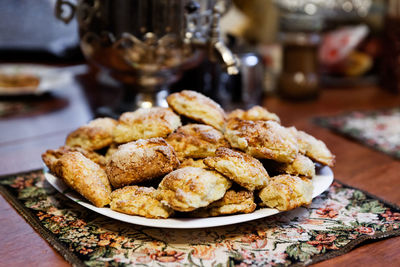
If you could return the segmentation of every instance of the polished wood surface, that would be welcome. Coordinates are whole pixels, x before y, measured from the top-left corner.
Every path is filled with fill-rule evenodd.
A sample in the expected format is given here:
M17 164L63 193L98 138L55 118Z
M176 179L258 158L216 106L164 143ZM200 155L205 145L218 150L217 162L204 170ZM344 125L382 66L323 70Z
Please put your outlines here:
M263 105L280 116L284 125L293 125L312 134L326 142L328 146L337 156L337 163L334 169L335 178L350 185L360 188L393 203L400 205L400 195L397 190L400 185L400 162L382 153L373 150L313 124L311 118L316 116L331 115L346 111L357 110L369 110L400 106L400 96L394 96L375 87L365 88L331 89L323 90L319 99L307 102L289 102L272 97L264 100ZM21 118L0 119L0 175L8 174L43 167L39 154L50 148L55 148L63 144L66 134L73 129L89 120L94 114L92 110L111 101L114 93L106 88L100 86L94 82L93 76L87 75L78 78L75 83L53 94L53 97L64 99L68 102L67 106L61 109L38 115ZM49 266L68 266L67 262L32 229L29 224L0 196L0 235L2 239L0 246L0 266L24 266L28 265ZM320 266L396 266L400 265L400 237L395 237L361 246L342 256L316 264ZM42 101L51 101L46 98Z

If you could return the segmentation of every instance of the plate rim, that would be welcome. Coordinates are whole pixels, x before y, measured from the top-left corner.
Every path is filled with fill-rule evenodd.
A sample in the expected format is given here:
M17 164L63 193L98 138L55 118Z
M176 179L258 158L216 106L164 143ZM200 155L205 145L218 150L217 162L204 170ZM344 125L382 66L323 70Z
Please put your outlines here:
M4 90L2 89L6 87L0 87L0 96L16 96L37 95L41 95L45 93L58 90L67 84L72 81L74 75L66 70L64 72L64 67L53 66L44 64L24 63L2 63L0 66L0 71L14 68L31 69L31 72L27 71L25 73L32 73L36 75L41 78L38 86L33 91L27 90L33 87L15 87L10 91ZM55 74L60 76L54 80L50 80L42 72L47 72L46 75Z
M88 209L107 217L127 223L149 227L176 229L195 229L215 227L225 226L235 224L251 221L267 217L284 212L276 209L266 208L260 208L251 213L243 214L239 214L202 218L178 218L156 219L147 218L139 216L125 214L120 212L114 211L109 208L98 208L91 204L77 193L72 191L63 181L52 174L46 169L44 169L44 174L47 182L57 191L75 202ZM313 191L313 199L327 190L333 182L334 176L332 169L327 166L323 166L313 180L317 183L322 179L323 188L319 187ZM202 222L207 223L202 226ZM63 186L66 189L62 189Z

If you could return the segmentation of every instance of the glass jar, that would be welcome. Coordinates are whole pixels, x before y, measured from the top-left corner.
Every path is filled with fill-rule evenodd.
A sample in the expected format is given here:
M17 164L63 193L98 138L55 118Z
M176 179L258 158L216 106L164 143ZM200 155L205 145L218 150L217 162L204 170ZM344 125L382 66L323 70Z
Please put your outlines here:
M280 40L283 51L283 57L282 72L279 79L278 94L285 98L298 99L300 100L314 98L319 94L319 83L318 50L320 42L320 31L322 24L320 17L301 14L289 13L281 16L280 25Z

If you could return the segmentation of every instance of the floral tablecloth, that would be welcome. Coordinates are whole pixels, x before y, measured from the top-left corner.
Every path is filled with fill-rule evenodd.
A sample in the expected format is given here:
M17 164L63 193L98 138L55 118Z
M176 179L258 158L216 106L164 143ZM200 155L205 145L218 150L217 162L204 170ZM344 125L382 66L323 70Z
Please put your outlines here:
M134 266L271 266L306 265L346 253L355 246L369 239L377 239L400 234L400 209L375 198L361 191L336 182L325 193L314 199L310 206L283 213L255 221L224 227L189 230L158 229L122 223L95 213L66 198L51 187L45 180L42 170L0 178L0 190L6 198L47 241L52 245L70 262L79 266Z
M316 118L315 121L318 124L355 139L364 144L375 149L400 159L400 108L393 108L391 109L373 111L356 111L329 117Z

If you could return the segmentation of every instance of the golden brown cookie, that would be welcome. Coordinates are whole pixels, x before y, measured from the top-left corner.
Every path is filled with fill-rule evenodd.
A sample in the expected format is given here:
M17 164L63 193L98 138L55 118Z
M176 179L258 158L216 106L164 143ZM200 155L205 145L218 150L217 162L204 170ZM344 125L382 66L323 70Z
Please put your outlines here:
M254 201L254 197L253 192L245 190L239 191L232 190L228 190L222 199L212 203L208 207L198 209L189 214L194 217L205 217L225 215L240 213L251 213L256 209L256 205Z
M118 146L120 145L114 143L112 144L111 144L107 150L107 151L104 157L105 157L105 162L108 162L110 159L112 155L113 154L118 150Z
M189 124L184 126L179 127L176 131L169 135L166 140L174 149L177 153L179 159L190 158L203 158L215 155L215 150L219 147L229 147L229 144L222 133L214 128L210 126L201 124Z
M269 112L268 110L260 106L255 106L250 109L246 111L241 109L237 109L228 114L228 119L229 119L237 118L242 120L259 121L257 120L263 121L267 121L272 120L277 122L280 123L280 120L278 116L274 113Z
M98 164L100 167L105 168L106 163L106 159L101 155L95 152L86 150L80 147L79 147L62 146L57 149L52 150L48 150L44 153L42 155L42 159L51 172L54 173L54 168L55 164L60 157L69 152L79 152L85 156L87 158Z
M29 92L35 92L38 88L40 83L41 77L39 76L27 73L18 73L12 74L0 73L0 86L2 93L11 92L19 93L24 92L28 93Z
M222 198L225 194L227 189L231 186L231 182L220 174L219 173L201 168L189 167L185 167L174 171L165 176L159 185L157 192L158 192L158 198L165 204L178 211L187 212L192 211L198 208L207 206L211 203Z
M234 118L229 120L226 125L225 132L225 136L232 147L237 148L257 158L272 159L281 162L293 162L298 153L298 149L296 140L289 130L286 129L276 122L272 121L252 121L242 120Z
M297 176L303 176L308 178L312 178L314 177L316 172L315 170L315 166L312 160L305 156L301 154L298 154L295 160L291 163L278 163L274 164L274 167L279 171L277 172L289 174Z
M193 160L195 159L190 158L188 159L184 159L186 160L182 161L179 167L179 168L190 167L194 167L207 169L210 168L206 165L204 163L203 159Z
M117 143L124 143L141 139L145 139L157 137L166 137L181 125L180 117L174 113L170 108L153 107L148 109L142 108L132 112L127 112L122 114L114 131L114 141Z
M224 125L225 117L225 113L221 106L209 98L197 92L188 90L185 90L178 93L173 93L167 97L167 101L170 107L176 112L181 115L185 116L198 122L213 126L217 129L222 130Z
M304 154L313 160L320 163L324 165L329 165L327 166L333 167L335 163L335 157L327 147L325 143L308 134L303 131L297 130L294 126L287 129L289 129L296 138L298 143L299 148L301 153Z
M60 157L55 164L54 169L56 175L60 178L70 187L87 199L97 207L102 207L110 203L111 187L105 172L100 166L84 156L79 152L68 152Z
M245 188L251 191L262 188L266 186L268 182L269 176L267 172L263 166L260 161L244 153L226 148L221 148L217 149L215 157L209 157L204 159L204 163L212 169L217 171L240 185Z
M172 213L173 215L173 210L166 206L156 199L154 193L156 190L151 187L127 186L116 190L111 193L111 199L110 208L113 210L131 215L137 215L149 218L168 218Z
M97 150L107 146L111 144L113 139L113 132L117 124L116 120L109 118L99 118L89 122L89 123L85 125L80 127L76 130L72 132L67 136L66 141L66 145L71 146L76 146L81 147L88 150Z
M174 170L179 166L179 162L174 150L163 138L152 138L145 140L140 140L122 145L119 146L117 151L113 153L107 163L106 171L113 188L119 188L128 185L148 181L152 179L166 174Z
M275 208L281 211L285 211L294 209L303 205L307 205L311 203L312 199L313 187L312 181L306 178L301 178L296 176L286 175L279 175L272 178L269 183L265 188L260 191L259 196L262 201L262 204L266 206L271 208Z

